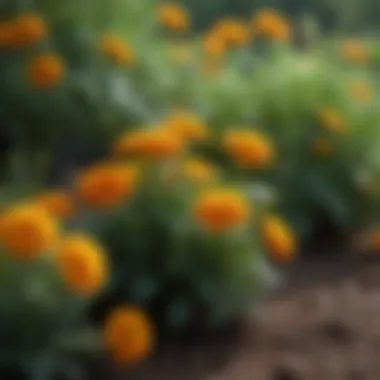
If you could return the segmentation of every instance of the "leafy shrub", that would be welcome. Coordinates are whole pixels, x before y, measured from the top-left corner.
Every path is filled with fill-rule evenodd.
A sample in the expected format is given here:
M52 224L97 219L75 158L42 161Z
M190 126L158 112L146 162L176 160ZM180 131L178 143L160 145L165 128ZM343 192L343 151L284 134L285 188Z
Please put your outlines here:
M296 250L294 235L279 218L264 226L264 218L269 210L258 188L249 184L224 182L221 170L204 160L186 155L186 147L194 135L187 136L186 143L173 132L168 133L167 127L149 128L121 136L114 148L118 158L93 165L78 174L74 186L74 193L82 206L78 220L93 232L107 248L113 268L112 281L104 297L113 305L122 302L137 304L150 311L159 327L168 332L182 332L191 327L215 329L243 316L250 311L255 304L277 281L265 252L271 252L275 260L288 261ZM100 318L109 309L101 303ZM124 161L125 153L138 161Z

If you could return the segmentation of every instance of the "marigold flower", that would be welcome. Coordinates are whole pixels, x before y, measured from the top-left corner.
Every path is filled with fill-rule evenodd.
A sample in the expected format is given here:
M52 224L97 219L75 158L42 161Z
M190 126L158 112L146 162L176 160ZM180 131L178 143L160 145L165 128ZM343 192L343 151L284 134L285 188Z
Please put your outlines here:
M57 265L63 279L69 288L78 294L86 295L90 295L95 293L101 289L107 279L108 271L108 267L106 259L106 255L102 247L94 240L87 236L79 234L73 234L64 238L59 247L56 256Z
M162 159L169 158L176 155L181 152L184 146L183 139L177 134L170 131L166 128L157 127L155 128L133 131L124 133L116 142L113 149L114 154L119 157L130 155L136 155L151 159Z
M346 126L345 127L345 122L341 114L336 110L328 107L321 110L318 113L319 122L329 131L335 133L340 133L345 132Z
M47 26L43 17L36 13L27 13L19 16L14 19L1 23L0 24L0 46L17 47L26 46L40 41L46 37L47 33Z
M130 45L124 41L118 36L114 35L106 35L101 38L100 43L100 48L101 52L107 56L113 63L120 65L128 65L134 62L136 57Z
M206 54L214 58L220 59L225 53L227 49L227 45L226 41L213 31L205 35L203 39L203 49L205 50Z
M350 39L346 39L341 43L340 50L341 57L351 62L358 63L362 63L368 60L368 52L366 47L360 40Z
M260 11L253 16L252 23L254 30L257 34L276 41L285 42L289 41L290 37L290 26L288 22L281 14L274 10L270 9L265 9Z
M186 176L189 180L194 182L203 184L207 183L211 183L216 180L217 176L217 171L214 165L207 161L199 158L191 158L185 162L184 167L185 172Z
M177 31L182 31L188 29L190 26L190 17L187 11L182 7L178 4L172 3L164 3L158 7L158 21L165 27L172 30Z
M103 163L92 166L80 173L76 180L76 187L79 197L87 206L97 208L103 209L113 208L126 200L135 190L138 179L138 169L133 165L125 165L114 163Z
M155 159L163 159L172 157L180 153L184 147L184 143L182 138L177 134L165 128L152 128L146 135L142 145L142 152L143 156L148 158Z
M247 27L244 23L239 20L233 19L224 19L218 21L212 29L212 35L221 40L228 46L239 45L243 45L248 42L250 35L249 31Z
M168 131L178 135L186 141L197 141L204 140L207 136L207 128L205 124L202 119L195 114L184 110L178 110L169 115L167 118L162 121L163 126L165 126L168 130Z
M29 13L27 14L23 14L17 17L12 23L13 32L14 40L14 45L19 46L23 46L32 44L41 40L46 37L47 33L47 25L44 19L40 14L34 13Z
M223 139L223 145L226 150L228 155L239 165L249 168L260 168L268 165L274 160L274 151L273 144L269 137L258 131L252 131L248 129L231 129L226 132Z
M264 219L262 226L262 236L264 245L269 252L272 257L277 261L283 263L288 262L294 258L296 251L296 239L293 230L280 217L274 215L270 215Z
M146 314L142 310L137 307L131 306L121 306L110 313L106 319L103 333L105 345L111 354L116 363L121 364L137 364L147 357L150 353L155 343L155 334L153 324Z
M58 241L59 237L59 226L54 218L43 208L34 204L24 204L11 207L4 212L1 216L0 241L8 252L19 259L32 259L46 251L53 248Z
M115 141L112 148L112 153L115 157L122 158L126 156L135 155L141 154L142 150L143 143L146 139L147 129L140 129L139 130L135 130L123 132Z
M47 53L38 56L32 59L28 64L28 78L30 83L36 87L45 88L52 87L58 84L62 81L65 74L65 64L60 56L56 54L52 53Z
M57 190L52 190L38 195L35 199L36 203L40 206L47 210L48 212L57 217L62 218L66 217L70 215L74 208L73 201L69 195L61 191Z
M367 83L364 81L356 81L351 83L350 84L350 89L351 93L355 100L363 102L366 102L371 100L373 96L373 92L371 86Z
M242 193L234 189L219 188L215 189L209 189L202 194L200 196L196 201L194 207L194 215L198 222L205 227L213 231L220 231L246 223L251 215L249 202Z
M325 157L330 155L332 153L333 149L332 145L330 140L324 137L318 137L314 139L312 146L313 153L317 156L321 157Z

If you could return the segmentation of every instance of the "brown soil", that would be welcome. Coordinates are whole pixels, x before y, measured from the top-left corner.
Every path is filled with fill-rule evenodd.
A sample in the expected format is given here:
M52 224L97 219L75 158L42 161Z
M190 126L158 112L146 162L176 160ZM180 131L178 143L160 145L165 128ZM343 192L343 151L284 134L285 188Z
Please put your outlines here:
M191 346L166 346L150 361L133 373L128 372L115 377L119 380L380 380L380 292L380 261L375 257L366 257L348 254L348 256L336 258L327 257L296 263L286 272L287 283L275 299L269 300L262 305L262 320L260 325L246 327L243 334L235 334L237 339L195 344Z

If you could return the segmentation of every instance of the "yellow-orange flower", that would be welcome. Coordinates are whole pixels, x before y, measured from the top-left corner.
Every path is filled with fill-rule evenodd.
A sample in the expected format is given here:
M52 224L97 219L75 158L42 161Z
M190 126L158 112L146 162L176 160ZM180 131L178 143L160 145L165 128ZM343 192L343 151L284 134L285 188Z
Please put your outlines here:
M280 217L274 215L270 215L264 219L262 226L262 236L264 245L268 252L276 261L284 263L284 262L288 262L294 258L296 251L296 239L293 230Z
M268 165L274 160L274 151L273 144L269 137L258 131L252 131L248 129L231 129L226 132L223 139L223 145L226 150L228 155L240 166L251 168L260 168Z
M122 158L126 156L135 155L141 154L144 141L145 141L147 133L147 129L138 129L140 130L135 130L123 132L115 141L112 148L112 153L115 157Z
M196 200L193 211L196 219L201 225L213 231L220 231L246 223L249 219L251 214L249 202L243 194L237 190L226 188L217 188L215 189L209 189L200 195L200 197Z
M117 364L138 364L149 355L155 343L155 334L153 325L151 321L148 317L140 308L132 306L121 306L111 312L106 319L103 334L106 347Z
M165 159L176 155L181 152L184 146L183 139L178 134L174 133L166 128L156 127L158 128L154 128L135 131L125 133L119 137L114 146L113 151L116 156L121 157L129 155L136 155L151 159Z
M61 191L57 190L52 190L38 195L35 200L37 204L45 209L54 216L62 218L69 216L72 212L74 208L73 201L69 195Z
M220 59L225 54L227 47L226 41L223 39L213 31L210 32L204 36L203 41L203 48L207 55L215 59Z
M319 122L329 131L335 133L340 133L345 132L346 127L345 122L342 116L336 109L332 108L325 108L321 110L318 113Z
M222 41L228 46L238 45L242 45L248 42L250 35L249 31L246 25L242 21L234 19L224 19L218 21L212 29L211 34L218 39Z
M128 65L134 62L136 58L131 46L126 42L122 40L119 36L113 35L106 35L101 38L100 43L100 48L101 52L107 56L110 60L116 64L121 65Z
M64 63L61 57L56 54L52 53L47 53L38 56L32 59L28 64L28 77L29 81L32 85L36 87L45 88L52 87L59 84L63 80L65 73L66 68Z
M14 19L4 22L0 24L0 46L18 47L25 46L38 42L45 38L47 34L47 26L43 17L36 13L27 13L19 16Z
M346 39L341 43L340 50L341 57L351 62L360 63L367 61L368 57L368 52L366 47L360 40L352 39Z
M87 236L79 234L73 234L64 238L59 247L56 256L56 260L58 268L64 281L69 288L75 292L82 295L90 295L95 293L100 290L107 280L108 272L108 268L105 251L98 242Z
M116 163L102 163L93 166L83 171L76 179L76 187L80 200L85 204L90 207L105 209L112 208L124 202L135 190L139 174L135 165L124 165Z
M314 139L312 146L313 153L317 156L321 157L325 157L330 155L332 153L333 149L332 145L330 140L324 137L318 137Z
M195 114L184 110L180 110L172 113L167 118L163 120L162 125L166 127L170 134L170 132L178 135L186 141L197 141L204 140L207 136L207 128L203 120Z
M8 252L19 259L32 259L48 250L53 249L59 238L59 226L52 216L43 208L34 204L24 204L11 207L4 212L1 216L0 241Z
M371 100L373 96L373 94L372 89L370 85L364 81L357 81L350 83L350 90L353 97L358 101L366 102Z
M158 21L165 27L172 30L177 31L181 31L185 30L189 28L191 23L189 14L185 9L178 4L172 3L164 3L158 7Z
M184 168L186 177L191 181L198 183L204 184L211 183L216 180L217 176L217 171L214 165L207 161L199 158L191 158L185 162Z
M142 153L144 157L154 159L163 159L172 157L180 153L184 147L184 143L182 138L177 134L165 128L154 128L148 131L146 135L142 145Z
M290 37L290 26L287 20L279 13L275 10L269 9L265 9L260 11L253 16L252 23L254 32L267 38L271 39L275 41L285 42L289 41Z

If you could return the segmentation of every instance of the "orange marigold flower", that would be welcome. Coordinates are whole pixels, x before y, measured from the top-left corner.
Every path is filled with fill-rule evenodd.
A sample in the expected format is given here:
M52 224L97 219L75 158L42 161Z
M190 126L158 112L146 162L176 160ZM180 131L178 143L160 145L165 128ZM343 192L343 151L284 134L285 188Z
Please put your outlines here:
M360 40L350 39L346 39L341 43L340 50L341 57L351 62L360 63L367 61L368 57L368 52L366 47Z
M340 133L345 132L345 122L341 114L336 110L328 107L321 110L318 113L319 122L329 131L335 133Z
M254 31L258 34L268 38L276 41L285 42L289 41L290 37L290 26L287 20L279 13L275 10L269 9L264 9L255 14L252 21Z
M15 34L13 25L10 21L0 22L0 47L13 47L15 44Z
M38 56L32 59L28 64L28 77L29 81L32 85L36 87L45 88L52 87L58 84L62 81L65 74L65 64L60 56L56 54L52 53L47 53Z
M172 157L180 153L184 147L183 140L179 135L165 128L153 128L147 132L144 140L142 146L142 155L147 158L156 159L163 159Z
M204 36L203 41L203 48L207 55L211 56L211 57L220 59L225 53L227 49L227 45L226 41L213 31L210 32Z
M96 208L113 208L126 200L135 190L138 179L138 171L135 165L123 165L115 163L102 163L93 166L83 171L76 179L76 189L81 200L88 206Z
M196 201L194 207L194 214L199 223L205 227L213 231L221 231L235 226L244 224L249 220L250 214L250 206L248 201L242 193L234 189L219 188L215 189L210 189L204 192Z
M189 28L191 23L189 14L185 9L178 4L172 3L165 3L160 5L158 9L158 21L165 27L172 30L177 31L181 31L185 30Z
M106 319L103 333L105 345L111 354L116 363L121 364L137 364L146 358L150 354L155 342L155 334L153 325L151 321L148 317L140 308L132 306L121 306L110 313Z
M73 234L64 238L59 247L56 256L57 265L63 279L69 288L79 294L88 295L93 294L100 290L107 280L108 270L106 255L102 247L94 240L87 236L79 234Z
M143 144L146 138L147 133L148 133L147 129L138 129L140 130L127 131L122 133L115 141L113 145L112 150L113 155L119 158L122 158L126 156L133 155L140 155L143 149Z
M215 181L218 176L217 171L214 165L207 161L199 158L191 158L185 162L184 168L186 176L189 180L194 182L203 184L208 183Z
M317 156L321 157L325 157L330 155L332 153L333 149L332 145L330 140L324 137L318 137L314 139L312 146L313 153Z
M202 119L195 114L184 110L178 110L169 115L162 123L171 133L177 134L186 141L195 141L204 140L207 136L207 128L205 124Z
M169 158L176 155L181 152L184 146L183 140L179 135L168 130L168 128L155 127L155 128L141 130L124 133L116 142L113 149L115 155L120 157L130 155L136 155L151 159L162 159Z
M364 81L357 81L350 83L350 90L353 97L358 101L366 102L371 100L373 96L373 92L371 86L367 83Z
M239 165L250 168L260 168L268 165L274 160L274 150L272 141L264 134L258 131L252 131L248 129L231 129L226 132L223 139L223 144L229 156Z
M40 41L46 37L47 33L47 26L43 17L36 13L27 13L19 16L14 19L0 23L0 46L13 47L20 47L27 46Z
M262 226L262 236L264 244L266 248L276 261L283 263L284 262L288 262L294 258L296 251L296 239L293 231L290 226L286 224L284 220L274 215L270 215L264 219Z
M239 20L231 19L226 19L222 20L219 20L212 29L212 35L224 42L227 46L236 45L242 45L247 43L249 39L250 35L249 31L247 27L244 23Z
M23 204L11 207L4 212L1 217L0 241L9 253L20 259L32 259L46 251L53 248L58 241L59 237L59 226L54 218L43 208L34 204Z
M130 45L124 41L118 36L114 35L106 35L101 38L100 43L100 48L101 52L107 56L110 60L116 64L121 65L127 65L134 62L136 57Z
M41 40L46 37L47 33L47 27L46 23L44 19L40 14L34 13L30 13L26 14L22 14L12 21L13 38L13 42L14 46L23 46L32 44Z
M36 203L45 209L54 216L62 218L66 217L70 215L74 208L73 201L69 195L61 191L57 190L53 190L38 195L35 199Z

